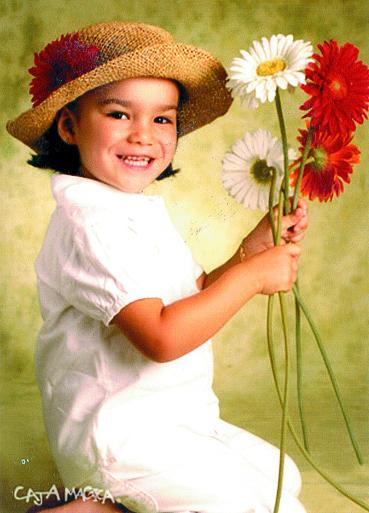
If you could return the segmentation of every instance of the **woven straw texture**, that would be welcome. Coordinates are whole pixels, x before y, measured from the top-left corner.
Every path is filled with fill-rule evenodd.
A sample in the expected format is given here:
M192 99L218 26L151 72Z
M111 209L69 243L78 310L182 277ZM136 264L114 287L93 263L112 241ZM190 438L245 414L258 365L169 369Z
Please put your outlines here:
M14 120L7 123L8 132L37 152L42 148L42 135L51 125L58 110L71 101L88 91L105 84L123 79L137 77L147 77L170 78L178 81L186 88L187 98L178 115L178 119L182 136L210 122L226 113L232 102L231 95L225 86L226 72L221 63L206 51L191 45L178 44L168 32L158 27L142 23L112 22L93 25L78 31L80 40L87 44L97 46L100 53L100 66L61 86L49 95L43 102L22 114Z

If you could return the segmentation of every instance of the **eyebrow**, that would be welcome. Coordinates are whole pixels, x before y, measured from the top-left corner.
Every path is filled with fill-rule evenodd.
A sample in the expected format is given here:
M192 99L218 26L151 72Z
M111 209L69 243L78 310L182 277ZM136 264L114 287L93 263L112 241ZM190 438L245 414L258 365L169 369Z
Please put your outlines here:
M101 105L116 104L120 105L124 107L130 107L133 105L130 101L117 98L105 98L98 100L97 104ZM175 110L179 109L177 105L167 104L160 104L155 106L156 109L165 111L170 110Z

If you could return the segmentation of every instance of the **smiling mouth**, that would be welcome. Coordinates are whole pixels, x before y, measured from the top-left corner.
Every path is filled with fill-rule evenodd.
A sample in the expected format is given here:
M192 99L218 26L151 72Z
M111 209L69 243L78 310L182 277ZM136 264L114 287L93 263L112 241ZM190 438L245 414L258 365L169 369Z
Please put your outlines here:
M127 165L131 167L138 168L143 168L148 166L154 159L148 156L131 156L117 155L117 157L121 160Z

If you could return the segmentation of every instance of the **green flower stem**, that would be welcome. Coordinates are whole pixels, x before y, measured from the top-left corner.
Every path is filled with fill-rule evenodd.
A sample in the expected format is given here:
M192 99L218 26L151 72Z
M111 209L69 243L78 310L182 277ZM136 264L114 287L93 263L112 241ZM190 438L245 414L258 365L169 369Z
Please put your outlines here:
M340 493L347 498L364 509L364 510L369 512L369 505L360 499L355 497L336 482L324 471L316 464L310 455L305 449L291 423L289 417L287 420L287 425L292 436L297 446L307 461L321 476L324 479ZM268 300L267 321L267 335L268 349L274 383L281 406L283 407L283 400L278 378L277 373L277 368L274 350L273 333L273 324L272 322L273 316L274 296L269 296Z
M289 385L290 365L289 350L288 329L286 320L285 307L286 309L284 292L278 293L280 305L280 310L282 323L284 343L284 354L285 372L284 381L283 404L280 441L280 454L279 467L277 491L276 496L273 513L278 513L282 492L284 473L284 468L286 449L286 440L288 416L288 403Z
M299 408L305 446L307 450L306 428L303 419L303 408L301 390L302 386L301 363L301 358L300 325L300 314L299 310L300 306L311 328L323 359L345 422L352 445L359 463L363 465L363 459L357 442L352 429L349 417L345 410L336 379L327 354L321 340L319 333L307 308L302 301L299 291L297 282L293 289L295 296L296 320L296 338L298 389ZM292 210L296 210L303 172L310 148L313 135L313 127L309 126L306 143L302 155L292 203Z
M299 303L295 300L295 318L296 316L295 324L297 371L297 393L299 408L300 422L306 448L308 448L307 431L305 420L303 402L303 393L302 389L303 381L302 377L301 326L301 316ZM284 161L284 180L283 184L284 200L284 213L286 214L290 213L289 190L288 152L288 145L285 124L282 109L279 88L277 88L276 95L276 105L282 142ZM294 192L294 201L297 206L297 198L301 180L302 173L308 153L311 142L312 133L306 144L304 153L299 172L300 181L297 185ZM293 210L297 207L293 205Z
M298 285L294 285L293 289L295 296L296 324L297 381L297 385L299 401L299 411L305 447L301 443L289 421L288 414L289 358L289 348L286 323L284 298L283 293L279 293L285 352L285 373L283 397L279 385L276 369L272 333L273 297L269 296L267 318L267 330L269 354L276 388L283 412L282 417L279 470L277 491L274 509L274 513L278 513L282 491L283 481L285 450L286 427L288 427L297 445L305 458L321 476L343 495L368 511L369 506L359 499L354 497L334 481L317 466L309 455L304 418L302 391L301 333L301 308L311 327L321 353L347 426L352 443L360 464L363 461L351 428L349 419L345 411L334 374L316 328L308 311L303 303L299 294ZM269 212L275 246L280 243L282 213L290 213L289 190L288 149L286 131L278 87L276 93L276 105L282 141L284 161L284 179L279 196L278 225L276 230L273 216L272 203L275 194L271 187L269 202ZM313 132L312 127L308 132L308 136L302 157L292 203L292 208L296 209L303 170L310 148Z
M284 163L284 179L283 183L284 201L284 213L287 214L290 212L289 195L289 181L288 162L289 162L288 155L288 148L286 131L279 91L277 87L275 99L278 117L281 135L283 149Z
M301 333L301 316L299 303L295 299L295 325L297 377L297 393L299 410L300 422L304 440L305 448L308 449L307 430L305 420L303 402L303 393L302 389L303 385L302 368ZM284 201L284 211L286 215L290 212L289 191L288 151L288 147L286 131L283 115L280 96L278 87L276 93L276 105L282 141L284 161L284 183L283 187L285 196ZM299 170L298 179L294 193L292 210L296 209L302 173L311 143L311 135L304 149L304 153Z
M276 245L279 245L280 243L282 227L283 206L283 201L284 195L282 189L279 194L278 213L278 219L276 237Z
M303 391L303 378L302 355L301 326L301 315L299 303L295 296L295 333L296 345L297 391L297 396L299 416L305 449L309 452L309 446L307 430L305 419ZM301 159L299 170L292 201L292 211L296 210L298 200L302 177L305 165L310 148L313 134L313 128L311 125L309 128L306 142ZM296 288L298 291L298 280L296 280Z
M280 395L279 387L278 382L278 378L276 372L276 365L274 349L273 336L273 325L272 321L273 317L274 295L268 296L267 319L267 338L269 354L273 376L274 381L277 389L277 394Z
M310 326L327 370L335 395L340 407L346 426L352 445L359 463L359 464L363 464L363 458L358 444L352 428L350 419L344 407L336 378L325 349L320 337L318 330L310 314L308 309L302 299L296 286L293 286L293 290L295 297L299 304Z
M276 187L277 175L277 173L275 169L273 169L272 177L269 196L269 216L272 232L274 245L276 245L276 229L273 211L273 205Z
M299 170L294 192L292 204L292 208L293 212L296 209L298 200L301 182L304 169L310 148L313 134L313 128L311 125L308 130L308 133L306 142L301 159Z
M285 312L285 299L283 293L279 293L280 308L283 332L284 340L285 370L284 390L280 440L280 452L278 478L277 489L273 513L278 513L281 499L283 486L284 472L286 438L288 414L289 377L290 371L289 345L288 336L288 330ZM272 229L274 244L277 245L280 243L281 235L281 224L283 212L283 202L284 196L281 190L279 194L278 213L278 217L277 228L275 225L273 210L273 203L275 194L276 182L276 173L274 170L273 174L269 196L269 215ZM272 322L268 315L268 323Z
M295 313L296 323L295 327L296 347L297 386L297 395L299 415L305 449L309 452L309 446L307 430L305 420L303 393L303 381L302 358L301 326L301 314L299 302L295 296ZM305 165L310 148L313 134L313 128L311 125L308 130L307 138L301 159L299 170L292 201L292 211L296 210L298 200L302 177ZM297 279L295 287L299 292L298 280Z
M307 427L305 422L304 401L302 390L303 390L303 381L302 358L302 351L301 328L301 315L300 306L298 301L295 296L295 329L296 351L296 369L297 391L297 396L299 416L303 438L304 445L305 449L309 452L309 443L308 438ZM297 291L298 289L298 280L295 284Z
M283 193L281 190L279 193L278 208L277 223L276 227L275 222L273 211L273 203L276 189L277 175L276 171L274 169L273 171L270 190L269 195L269 216L271 227L274 245L278 245L280 243L282 223L283 207Z

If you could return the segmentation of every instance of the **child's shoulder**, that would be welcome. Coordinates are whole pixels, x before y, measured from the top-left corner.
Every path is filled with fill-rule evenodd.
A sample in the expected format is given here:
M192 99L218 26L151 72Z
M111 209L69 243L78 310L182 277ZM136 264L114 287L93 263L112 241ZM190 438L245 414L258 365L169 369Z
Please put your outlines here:
M113 187L92 179L76 176L58 174L52 176L52 191L57 207L54 215L59 225L65 225L65 230L71 230L76 234L98 234L100 238L104 239L108 236L114 235L144 234L151 231L158 224L163 225L165 219L168 215L163 199L159 196L147 196L143 194L131 194L122 192Z
M89 217L99 217L105 215L114 216L119 207L120 215L124 210L122 203L117 196L115 189L95 180L77 176L59 174L52 176L51 183L52 192L58 209L68 220L77 222Z
M120 210L128 210L132 212L138 211L143 212L145 208L156 207L160 209L164 203L163 199L159 196L151 196L143 194L129 193L123 192L111 186L100 181L84 177L61 174L54 174L52 178L51 186L53 195L58 206L86 208L92 207L96 210L102 210L105 208L111 211Z
M58 206L66 209L68 208L79 207L80 209L87 208L94 205L97 208L106 205L107 197L108 195L111 202L114 193L114 189L100 182L80 176L75 176L63 174L54 174L51 179L51 187L53 195Z

